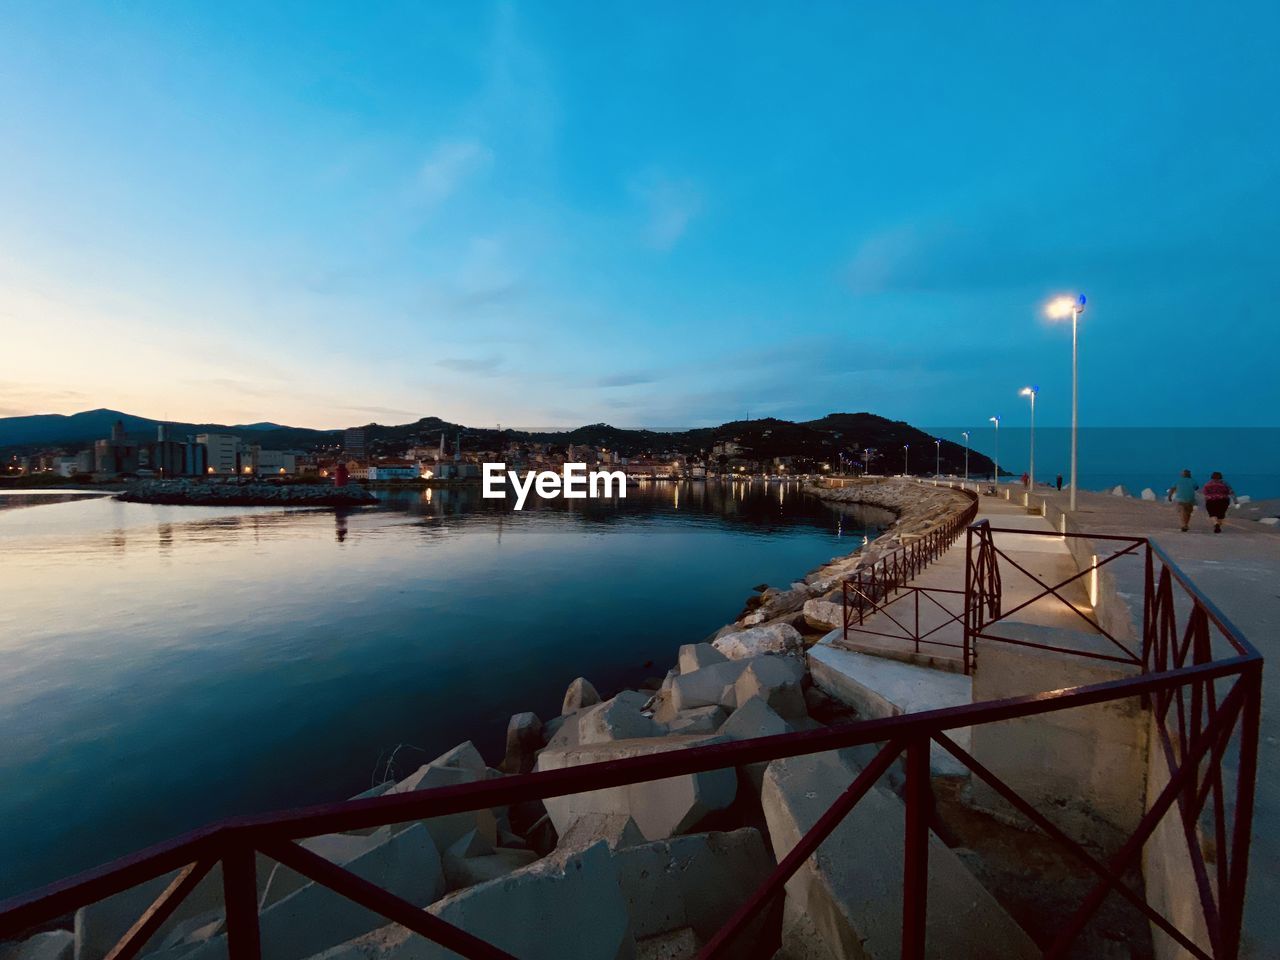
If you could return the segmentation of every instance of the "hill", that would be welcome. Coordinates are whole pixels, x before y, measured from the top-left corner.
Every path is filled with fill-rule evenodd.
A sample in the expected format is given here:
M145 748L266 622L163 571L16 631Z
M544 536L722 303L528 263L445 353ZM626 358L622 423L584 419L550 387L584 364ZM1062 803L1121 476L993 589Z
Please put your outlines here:
M932 472L937 451L945 473L963 470L964 447L947 440L935 451L934 438L907 423L862 412L829 414L817 420L795 422L773 418L729 422L718 426L671 432L616 427L602 422L569 429L534 431L469 427L429 416L401 425L366 424L364 428L371 451L395 457L412 445L435 445L443 432L450 451L460 437L465 449L497 450L514 442L565 446L569 444L605 448L624 456L637 457L677 453L699 458L712 457L718 444L732 443L738 451L731 456L762 461L786 457L815 462L861 461L868 447L877 451L870 462L874 471L893 472L902 470L903 445L910 445L913 472ZM0 450L19 453L48 447L81 448L109 435L113 424L120 419L129 438L151 439L162 421L108 409L98 409L75 414L0 418ZM175 438L206 432L232 433L270 449L333 449L341 442L342 431L292 427L271 422L237 425L168 422L169 434ZM991 471L991 460L976 452L970 452L970 469L975 475Z

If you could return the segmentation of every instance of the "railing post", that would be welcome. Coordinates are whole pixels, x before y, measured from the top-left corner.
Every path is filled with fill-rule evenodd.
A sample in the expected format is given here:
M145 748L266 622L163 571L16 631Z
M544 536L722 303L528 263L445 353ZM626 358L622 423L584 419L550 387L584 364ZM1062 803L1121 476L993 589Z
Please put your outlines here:
M933 798L930 777L930 737L922 736L911 741L906 752L905 817L905 846L904 850L902 960L924 960L925 952L928 886L929 823L931 819Z
M963 666L965 675L971 675L971 646L972 622L973 612L975 608L973 598L974 579L973 574L973 528L967 527L966 533L965 582L963 608L964 613L963 628Z
M261 955L256 876L255 849L236 836L224 857L222 866L227 928L229 960L260 960Z

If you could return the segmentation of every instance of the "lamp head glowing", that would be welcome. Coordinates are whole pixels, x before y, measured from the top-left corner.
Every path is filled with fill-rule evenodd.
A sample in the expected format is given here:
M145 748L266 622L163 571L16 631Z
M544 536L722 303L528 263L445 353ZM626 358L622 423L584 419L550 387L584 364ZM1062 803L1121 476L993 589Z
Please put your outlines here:
M1038 393L1038 386L1031 385L1033 386L1026 386L1019 391L1019 395L1033 397Z
M1053 319L1065 319L1085 311L1086 297L1081 293L1078 297L1064 296L1056 297L1048 302L1045 307L1046 315Z

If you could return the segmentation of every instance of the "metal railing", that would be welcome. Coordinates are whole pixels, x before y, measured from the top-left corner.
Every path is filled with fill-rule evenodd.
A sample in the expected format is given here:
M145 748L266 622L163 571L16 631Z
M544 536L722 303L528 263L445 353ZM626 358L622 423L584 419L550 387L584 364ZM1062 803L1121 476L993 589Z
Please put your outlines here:
M848 643L850 631L911 642L915 653L920 653L920 643L962 650L964 672L969 673L967 646L937 639L935 635L948 624L964 617L947 607L942 598L948 595L963 595L963 591L909 586L909 582L950 547L974 520L978 512L979 500L976 492L952 485L970 500L966 507L919 537L903 544L842 581L842 638ZM947 614L949 619L926 630L921 630L920 603L922 593L927 601ZM910 627L887 609L906 596L914 597L914 619ZM880 613L899 628L900 634L869 629L866 624L868 618Z
M1249 848L1260 710L1262 657L1155 544L1150 544L1148 590L1143 609L1144 674L1099 683L737 742L727 742L492 780L226 820L0 904L0 941L140 884L179 871L108 956L110 960L131 960L215 864L221 862L230 960L257 960L260 954L255 856L258 852L466 958L507 958L511 955L296 844L302 838L398 823L871 744L882 748L699 953L701 958L741 955L740 935L783 890L783 886L899 757L905 757L901 957L914 960L925 957L930 824L935 810L928 754L937 743L1093 873L1098 881L1044 949L1044 957L1063 957L1109 893L1115 892L1194 957L1233 960L1238 956ZM1165 732L1160 738L1170 777L1117 852L1102 860L1064 832L952 739L952 731L1137 697ZM1175 807L1194 864L1209 948L1154 908L1125 878L1156 828ZM999 600L998 570L966 584L968 610ZM1219 842L1212 872L1205 861L1198 835L1206 822ZM1234 780L1223 772L1229 742L1238 758Z

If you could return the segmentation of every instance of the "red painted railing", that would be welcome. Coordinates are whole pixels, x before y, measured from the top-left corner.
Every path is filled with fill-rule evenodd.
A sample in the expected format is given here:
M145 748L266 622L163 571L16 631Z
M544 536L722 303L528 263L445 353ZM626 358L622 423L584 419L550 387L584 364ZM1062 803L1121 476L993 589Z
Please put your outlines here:
M943 627L963 616L945 606L945 595L962 595L962 591L909 586L909 582L950 547L974 520L978 510L978 496L970 490L960 490L969 501L968 505L930 531L904 543L872 564L859 569L842 582L842 636L847 643L851 631L912 642L915 653L920 653L920 643L961 649L962 645L939 640L935 636ZM949 615L946 621L926 630L920 628L920 605L922 597ZM897 633L874 630L866 626L867 618L880 613L900 629ZM887 609L906 597L914 599L914 618L900 617ZM968 673L968 659L965 655L965 672Z
M756 739L709 745L570 768L223 821L0 905L0 941L131 887L178 870L177 876L110 953L110 960L130 960L216 862L222 863L230 960L256 960L260 956L254 856L260 852L400 925L467 958L504 958L510 955L297 845L301 838L402 822L870 744L881 745L878 753L698 955L704 958L743 955L739 936L782 891L785 883L898 758L905 757L905 823L900 956L916 960L925 957L929 832L934 805L928 753L935 743L950 753L1094 874L1098 881L1043 952L1046 957L1063 957L1106 897L1114 891L1194 957L1236 960L1239 950L1257 757L1262 658L1233 625L1203 596L1156 544L1149 545L1142 637L1145 673L1108 682ZM1155 718L1170 776L1133 832L1115 853L1103 860L1065 833L951 738L955 730L1137 697ZM1202 917L1211 942L1206 947L1150 905L1124 878L1153 832L1175 805L1197 881ZM968 609L999 610L999 555L991 555L979 576L967 577ZM1211 869L1201 851L1200 832L1211 830L1219 851ZM1228 751L1235 759L1234 778L1224 770Z

